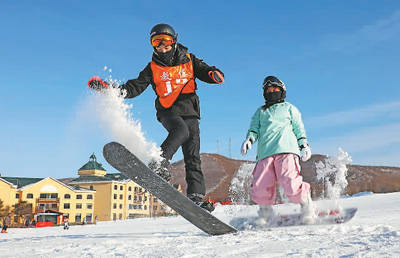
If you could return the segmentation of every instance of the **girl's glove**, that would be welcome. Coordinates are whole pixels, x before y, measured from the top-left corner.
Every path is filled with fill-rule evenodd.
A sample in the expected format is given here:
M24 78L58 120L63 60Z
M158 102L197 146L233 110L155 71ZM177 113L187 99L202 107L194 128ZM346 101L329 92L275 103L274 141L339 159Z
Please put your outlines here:
M241 149L241 153L242 155L246 155L248 150L250 150L252 146L252 142L250 138L247 138L242 144Z
M312 154L311 150L308 144L304 144L300 146L300 150L301 160L304 162L310 159Z

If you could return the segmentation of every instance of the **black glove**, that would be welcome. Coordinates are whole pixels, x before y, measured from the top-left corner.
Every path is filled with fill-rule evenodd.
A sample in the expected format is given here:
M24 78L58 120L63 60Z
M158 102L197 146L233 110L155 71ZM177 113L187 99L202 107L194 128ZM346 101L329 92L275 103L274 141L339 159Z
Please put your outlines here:
M208 74L212 80L218 84L222 84L224 81L224 75L221 71L217 69L218 70L209 71Z
M104 89L109 87L110 86L109 83L108 83L104 81L98 76L92 76L88 82L88 87L94 90L99 91L103 90Z

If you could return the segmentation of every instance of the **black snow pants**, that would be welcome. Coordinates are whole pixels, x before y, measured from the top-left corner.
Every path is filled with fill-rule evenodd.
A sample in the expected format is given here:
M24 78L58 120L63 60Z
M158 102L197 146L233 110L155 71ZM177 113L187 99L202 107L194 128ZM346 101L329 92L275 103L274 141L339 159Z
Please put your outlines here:
M196 117L183 117L176 115L169 116L164 116L160 117L160 121L169 133L168 136L161 145L162 155L166 160L170 161L179 148L182 147L186 172L187 192L187 196L192 199L191 196L203 197L205 194L205 186L203 174L201 169L200 150L200 139L199 122Z

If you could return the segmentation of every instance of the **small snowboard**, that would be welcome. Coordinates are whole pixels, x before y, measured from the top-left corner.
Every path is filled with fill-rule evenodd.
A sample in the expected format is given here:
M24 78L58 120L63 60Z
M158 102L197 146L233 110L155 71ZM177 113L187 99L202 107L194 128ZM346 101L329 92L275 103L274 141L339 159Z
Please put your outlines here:
M270 219L267 224L263 225L259 225L256 223L257 217L245 217L237 218L233 219L230 223L240 230L249 229L269 227L269 228L276 227L296 226L303 225L319 225L340 224L345 223L352 219L355 215L357 211L357 208L346 208L341 211L337 210L327 212L323 211L317 212L317 216L315 220L312 224L304 224L302 221L302 216L300 213L290 214L277 214Z
M220 235L237 232L237 230L231 226L221 221L207 211L197 205L156 174L134 155L122 145L116 142L112 142L105 145L103 149L103 154L108 163L123 174L141 186L177 212L183 217L201 230L211 235Z

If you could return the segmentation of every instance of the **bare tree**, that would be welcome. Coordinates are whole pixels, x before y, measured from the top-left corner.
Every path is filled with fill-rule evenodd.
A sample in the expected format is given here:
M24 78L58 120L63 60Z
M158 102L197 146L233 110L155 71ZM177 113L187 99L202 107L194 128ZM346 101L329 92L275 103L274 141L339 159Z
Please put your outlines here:
M29 203L25 201L21 201L21 199L19 202L13 205L13 213L20 218L24 218L22 217L29 215L27 216L32 216L32 204Z
M9 214L11 209L10 210L10 206L4 206L4 202L0 199L0 217L1 219L5 217Z

